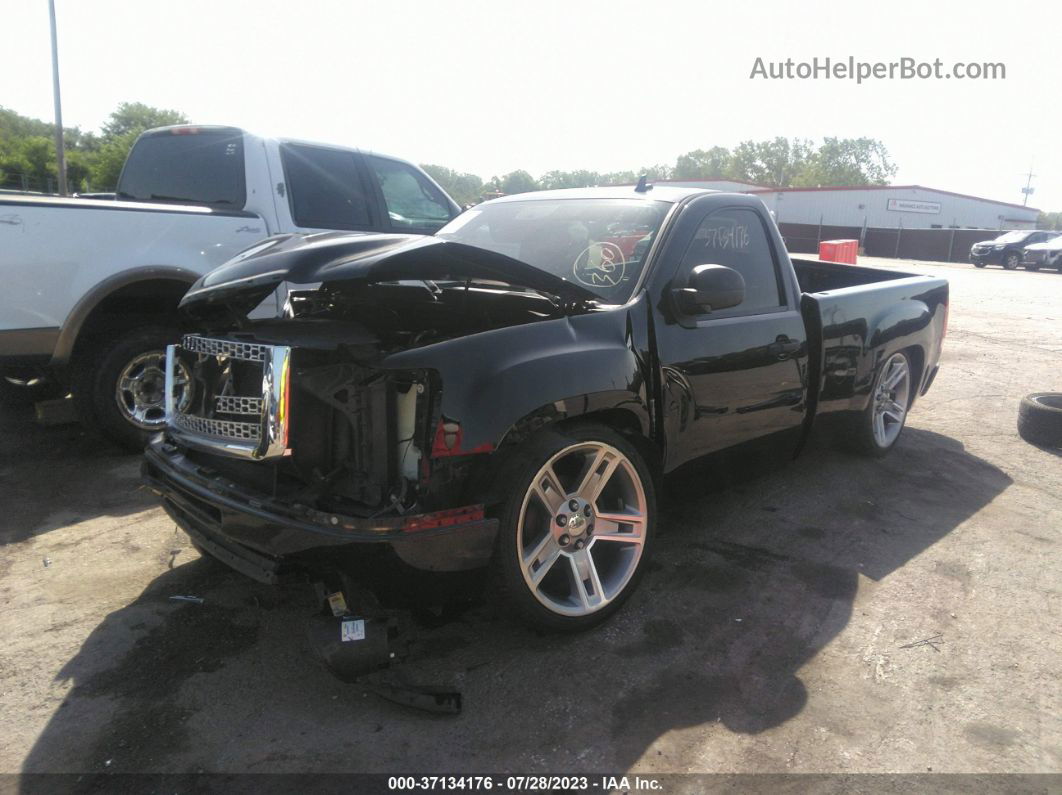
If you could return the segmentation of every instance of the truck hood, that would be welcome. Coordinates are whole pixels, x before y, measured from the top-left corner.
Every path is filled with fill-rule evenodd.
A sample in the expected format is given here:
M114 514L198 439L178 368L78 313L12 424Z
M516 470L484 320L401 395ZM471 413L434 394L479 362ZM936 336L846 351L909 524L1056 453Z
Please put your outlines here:
M255 245L199 279L180 302L182 309L202 309L208 304L236 304L242 312L250 309L282 282L298 285L350 282L370 283L409 280L439 281L452 280L485 280L534 290L571 302L599 301L599 297L589 290L525 263L497 253L460 243L419 235L323 233L307 235L287 235L274 237Z

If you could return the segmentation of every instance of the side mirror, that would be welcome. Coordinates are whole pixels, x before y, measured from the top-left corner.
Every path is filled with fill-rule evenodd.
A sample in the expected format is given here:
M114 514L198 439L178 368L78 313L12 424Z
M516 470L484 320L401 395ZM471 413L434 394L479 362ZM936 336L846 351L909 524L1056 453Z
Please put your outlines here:
M694 267L690 272L685 286L671 289L676 304L681 311L688 314L699 314L733 307L742 303L745 296L745 283L740 273L732 268L715 264L705 264Z

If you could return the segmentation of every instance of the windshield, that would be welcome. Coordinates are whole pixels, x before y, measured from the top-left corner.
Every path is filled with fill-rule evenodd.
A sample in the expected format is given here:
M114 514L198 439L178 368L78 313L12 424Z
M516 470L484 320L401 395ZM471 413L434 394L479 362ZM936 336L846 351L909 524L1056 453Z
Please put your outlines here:
M1012 231L1004 234L995 239L993 242L999 244L1020 243L1028 237L1030 236L1031 232L1025 231Z
M119 180L118 198L126 200L187 203L242 208L245 201L245 175L242 134L236 130L201 130L194 128L176 128L172 131L147 134L138 139L127 159Z
M605 302L619 304L628 300L640 275L648 251L670 206L667 202L624 199L530 199L485 204L465 212L437 232L436 236L503 254L591 290Z

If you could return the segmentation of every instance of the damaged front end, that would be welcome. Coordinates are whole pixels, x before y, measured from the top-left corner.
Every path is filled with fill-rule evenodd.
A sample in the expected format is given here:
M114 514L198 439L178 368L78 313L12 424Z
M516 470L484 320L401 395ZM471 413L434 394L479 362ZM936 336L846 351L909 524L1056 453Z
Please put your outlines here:
M454 243L396 236L317 235L306 238L281 238L208 275L189 292L183 306L205 331L188 335L167 350L167 428L147 449L143 474L168 511L200 546L244 573L271 583L290 567L328 568L337 564L374 567L390 552L405 566L430 571L458 571L483 567L489 560L498 523L485 514L484 495L496 438L469 437L459 418L446 410L447 373L454 371L454 348L433 358L434 347L479 334L591 311L592 301L585 291L498 255ZM354 556L341 548L366 544Z

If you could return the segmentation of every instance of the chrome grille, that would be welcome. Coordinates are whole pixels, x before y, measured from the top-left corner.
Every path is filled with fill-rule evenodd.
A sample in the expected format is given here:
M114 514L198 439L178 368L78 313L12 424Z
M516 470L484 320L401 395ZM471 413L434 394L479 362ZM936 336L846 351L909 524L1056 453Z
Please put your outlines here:
M290 347L186 335L181 344L168 346L166 367L167 421L171 437L195 447L224 455L262 460L281 457L288 453L289 383ZM178 359L191 371L193 394L186 408L182 411L172 398L175 382L175 370Z
M187 335L183 338L181 347L187 351L212 356L223 356L239 360L265 362L270 357L271 346L258 344L208 338L192 335Z
M228 414L261 416L264 402L262 398L224 395L215 397L215 412L223 414Z
M261 430L260 423L244 422L203 418L195 416L177 413L174 417L174 425L187 431L208 436L241 441L257 441L261 439Z

